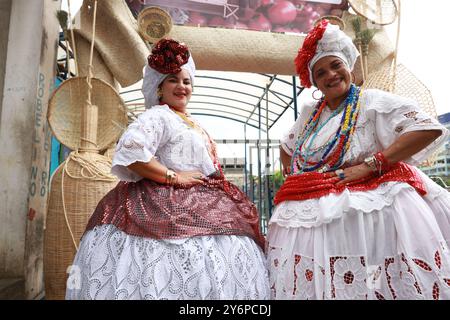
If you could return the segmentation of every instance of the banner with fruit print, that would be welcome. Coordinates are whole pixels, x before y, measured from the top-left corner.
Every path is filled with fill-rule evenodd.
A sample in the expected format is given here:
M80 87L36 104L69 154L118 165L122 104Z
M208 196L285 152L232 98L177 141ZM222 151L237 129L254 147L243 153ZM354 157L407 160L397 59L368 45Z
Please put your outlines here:
M312 0L308 1L302 0L125 0L135 16L144 8L148 6L157 6L167 11L171 16L175 24L202 27L214 27L288 33L307 33L313 26L316 20L324 16L334 16L341 17L344 10L348 9L348 0Z

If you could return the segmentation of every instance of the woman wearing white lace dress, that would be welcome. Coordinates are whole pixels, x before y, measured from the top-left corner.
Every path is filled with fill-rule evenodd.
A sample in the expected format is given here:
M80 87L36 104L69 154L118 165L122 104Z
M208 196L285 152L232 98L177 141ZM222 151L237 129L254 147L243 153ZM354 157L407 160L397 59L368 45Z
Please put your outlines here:
M208 135L186 112L186 106L191 96L195 65L186 46L170 39L162 39L154 46L145 69L143 89L147 110L130 125L119 141L114 156L112 170L122 181L101 200L89 222L72 266L72 273L67 284L66 299L268 299L270 295L267 270L263 251L264 239L259 230L258 215L255 207L239 189L224 179L215 150L215 145Z
M303 86L310 87L313 83L325 96L315 104L304 106L295 124L282 141L281 156L285 173L289 175L275 198L276 206L269 225L267 250L272 297L276 299L450 299L450 197L448 192L436 184L413 165L419 164L444 143L448 136L448 131L436 121L421 111L416 102L379 90L360 88L352 84L351 75L358 53L350 38L337 27L324 20L308 34L296 59L297 70Z

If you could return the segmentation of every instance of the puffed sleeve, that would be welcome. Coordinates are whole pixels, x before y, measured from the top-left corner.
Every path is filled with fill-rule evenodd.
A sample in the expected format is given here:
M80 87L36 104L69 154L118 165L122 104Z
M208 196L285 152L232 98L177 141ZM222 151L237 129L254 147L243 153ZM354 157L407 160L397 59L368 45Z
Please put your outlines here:
M168 140L168 128L165 123L164 115L158 110L151 108L139 116L134 122L129 125L127 129L121 137L116 147L112 163L112 173L119 177L120 180L129 181L137 181L143 178L127 168L127 166L135 162L149 162L155 155L158 148Z
M413 165L418 165L428 158L444 144L449 134L448 130L435 119L421 110L417 102L411 99L404 98L390 93L378 90L366 90L370 92L367 94L365 103L369 113L372 113L375 122L377 138L384 149L388 147L403 134L414 131L433 130L437 130L441 131L441 135L429 145L404 161Z
M280 140L280 144L283 149L288 155L292 156L295 148L298 137L302 130L312 111L312 106L308 105L304 105L301 110L300 114L293 126L284 134Z

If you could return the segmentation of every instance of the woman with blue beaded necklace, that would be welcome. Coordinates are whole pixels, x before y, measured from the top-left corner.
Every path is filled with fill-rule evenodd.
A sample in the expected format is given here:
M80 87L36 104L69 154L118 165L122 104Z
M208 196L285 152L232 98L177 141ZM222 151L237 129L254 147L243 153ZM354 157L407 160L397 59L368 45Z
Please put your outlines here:
M287 179L275 197L275 208L269 224L267 249L272 295L273 299L450 299L450 195L415 167L437 150L448 138L448 131L434 119L421 111L416 102L379 90L361 88L352 83L352 71L359 53L348 36L335 25L323 20L307 35L295 61L302 85L306 87L316 86L323 93L323 98L313 105L305 105L293 127L281 141L281 159Z

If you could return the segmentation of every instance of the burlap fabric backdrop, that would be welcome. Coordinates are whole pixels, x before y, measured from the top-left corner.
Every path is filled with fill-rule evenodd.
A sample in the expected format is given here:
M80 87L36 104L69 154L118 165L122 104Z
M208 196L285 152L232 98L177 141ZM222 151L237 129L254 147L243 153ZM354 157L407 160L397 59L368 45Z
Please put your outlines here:
M174 26L169 36L186 43L190 48L199 70L209 70L232 71L276 74L285 75L295 75L295 69L293 61L298 49L303 42L304 36L289 35L274 33L245 30L180 26ZM125 0L99 1L95 48L100 59L95 61L94 71L99 78L111 83L111 74L124 87L139 81L142 77L142 69L145 65L149 49L138 33L136 20L132 15L127 6ZM393 57L393 47L385 32L382 28L375 36L371 43L368 61L370 73L380 67L390 65ZM85 0L79 15L82 29L76 30L76 38L81 37L89 42L91 38L92 20L92 14L88 8L92 4L92 0ZM346 24L345 32L354 37L350 21L355 16L345 12L343 18ZM79 55L81 66L88 56L88 51L82 49ZM361 79L361 72L358 60L355 70L357 80ZM105 73L105 80L97 71ZM110 75L106 72L101 70L109 70Z

